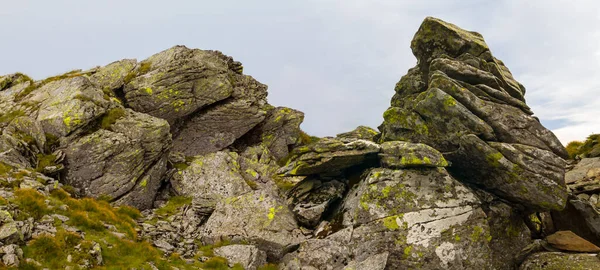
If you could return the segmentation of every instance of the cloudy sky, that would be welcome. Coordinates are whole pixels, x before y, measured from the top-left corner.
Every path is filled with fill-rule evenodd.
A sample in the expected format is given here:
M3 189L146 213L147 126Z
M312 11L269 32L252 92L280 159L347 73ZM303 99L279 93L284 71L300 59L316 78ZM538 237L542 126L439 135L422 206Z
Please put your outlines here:
M526 99L536 114L564 142L583 139L591 133L600 132L600 0L544 0L532 1L510 0L421 0L263 0L183 1L123 0L84 1L78 0L0 0L0 33L0 74L23 72L38 80L77 68L85 69L125 58L142 59L177 44L195 48L220 50L244 64L244 71L269 86L269 100L271 104L295 108L305 112L306 116L302 128L311 134L322 136L348 131L359 125L378 126L393 94L394 85L416 61L409 47L412 38L425 16L434 16L483 34L494 55L505 62L515 77L527 87Z

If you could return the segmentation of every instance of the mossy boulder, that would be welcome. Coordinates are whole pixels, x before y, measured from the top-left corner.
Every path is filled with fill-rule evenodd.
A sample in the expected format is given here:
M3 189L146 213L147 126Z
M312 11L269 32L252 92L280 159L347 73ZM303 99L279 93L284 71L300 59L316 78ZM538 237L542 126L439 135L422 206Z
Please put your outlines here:
M411 47L419 63L397 83L390 107L384 114L384 121L380 127L379 142L394 141L404 141L427 144L443 153L446 160L453 165L448 170L460 181L474 183L500 197L533 210L558 210L564 208L567 193L564 177L564 159L569 155L553 133L542 126L524 100L525 88L515 80L505 64L493 56L480 33L464 30L454 25L432 17L427 17L412 40Z
M377 155L380 150L380 146L372 141L347 139L324 138L316 142L308 145L295 148L290 154L290 158L287 164L279 170L279 173L289 176L301 175L328 174L332 175L339 174L344 170L356 165L366 164L377 160Z
M229 77L228 60L216 52L190 49L184 46L176 46L151 56L136 65L132 72L124 91L127 102L134 110L165 119L171 123L180 118L191 114L201 108L229 97L233 92L233 85Z
M421 167L447 167L448 163L440 152L429 146L424 144L413 143L398 141L392 141L381 144L381 152L379 156L382 167L398 169L400 168Z
M80 128L85 126L99 117L107 111L111 106L112 102L104 99L104 94L100 88L94 84L85 76L80 76L76 77L61 79L47 83L35 90L25 98L26 102L38 104L37 120L42 124L45 133L51 134L57 137L63 137Z
M213 207L222 199L239 196L252 190L245 181L240 172L241 168L238 162L238 154L234 152L222 151L218 152L194 157L187 168L177 171L172 177L170 181L173 188L178 195L201 199Z
M202 241L211 244L227 239L234 243L249 243L266 252L270 260L276 260L286 253L303 238L298 230L298 226L292 213L282 199L277 195L265 190L257 190L238 196L225 199L218 203L213 213L204 225Z
M96 84L102 86L104 93L110 96L114 90L121 88L125 85L128 75L132 73L134 68L136 67L137 61L134 59L124 59L122 60L113 62L103 67L97 68L93 70L93 74L90 76L90 80Z
M168 123L164 120L126 109L125 115L107 129L100 129L90 134L76 139L68 144L63 150L66 156L66 165L64 181L68 184L80 189L83 195L95 197L106 196L114 201L122 197L121 202L131 204L139 208L144 209L152 206L152 203L166 170L166 161L165 156L171 146L171 137ZM135 193L137 198L122 198L131 192Z

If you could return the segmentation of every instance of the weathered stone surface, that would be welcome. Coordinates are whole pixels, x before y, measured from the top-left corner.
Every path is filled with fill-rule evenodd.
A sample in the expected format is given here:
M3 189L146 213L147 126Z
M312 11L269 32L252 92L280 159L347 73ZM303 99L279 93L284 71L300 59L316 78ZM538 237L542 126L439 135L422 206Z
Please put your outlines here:
M522 270L569 270L596 269L600 268L600 258L595 254L574 254L555 252L541 252L529 256L519 269Z
M560 158L567 156L565 149L554 135L540 124L524 101L525 88L515 80L501 61L493 57L482 36L434 18L427 17L412 40L411 48L419 63L397 84L391 106L384 114L384 121L380 128L381 132L380 141L407 141L427 144L444 153L444 157L452 164L450 172L461 181L474 183L502 198L534 210L559 210L565 207L567 193L564 178L564 161Z
M125 115L107 129L101 129L88 135L78 138L63 149L66 156L65 182L82 190L84 195L96 197L102 195L106 195L114 199L118 199L133 191L140 196L148 196L144 198L127 199L122 202L137 202L133 205L142 209L150 207L165 170L165 163L162 157L171 148L171 140L168 123L164 120L139 113L127 109Z
M229 74L228 59L221 54L211 51L196 50L189 49L184 46L176 46L156 54L136 65L131 80L125 87L124 91L127 102L134 110L165 119L172 123L177 119L189 115L201 108L229 97L233 92L233 86L228 76Z
M241 147L260 144L269 149L272 156L277 160L281 159L289 155L289 148L299 143L300 137L300 125L304 118L304 114L299 111L284 107L278 107L269 111L265 119L252 130L238 140L240 145L236 141L236 147Z
M126 77L130 74L136 66L137 62L135 59L124 59L122 60L113 62L103 67L98 68L94 70L92 75L90 76L90 80L96 84L101 86L105 89L110 90L115 90L124 86Z
M554 247L561 250L579 252L584 252L595 253L600 252L600 248L570 231L559 231L555 233L546 237L547 242Z
M375 130L369 127L365 126L360 126L355 129L349 132L341 133L336 135L336 138L351 139L362 139L372 141L374 141L374 138L380 133Z
M112 102L104 98L103 90L94 84L85 76L78 76L76 77L63 79L50 82L33 91L31 94L26 97L25 101L31 104L38 104L37 120L42 124L44 131L58 137L66 136L73 131L86 125L99 117L103 114L112 106Z
M488 222L490 229L491 239L490 246L492 251L491 256L493 259L493 269L515 269L522 262L518 260L519 252L528 246L532 241L530 230L524 222L521 214L506 204L501 202L493 201L484 210L488 218Z
M357 261L365 260L369 257L380 253L389 252L387 264L399 268L442 269L465 269L490 268L493 260L489 254L491 237L485 214L480 207L480 202L470 190L454 179L442 168L428 168L408 170L394 170L377 168L371 170L355 188L351 190L344 203L343 225L354 227L351 239L352 254Z
M303 147L296 148L291 152L292 157L286 166L281 169L279 173L287 175L302 175L325 174L334 174L356 165L368 163L370 161L375 160L380 149L379 145L373 142L364 140L353 140L324 138L319 141Z
M237 160L239 155L235 152L221 151L219 152L195 157L188 167L174 174L171 180L171 184L174 190L180 195L202 199L214 205L223 198L236 197L252 190L251 189L240 174L240 166Z
M452 161L452 167L448 170L460 180L481 185L486 189L500 197L529 208L542 211L547 210L560 210L564 208L568 195L562 177L564 163L562 159L548 151L524 145L491 142L486 143L474 135L467 135L460 138L461 148L445 156Z
M174 151L178 151L183 153L187 156L201 155L221 150L234 143L234 141L244 135L262 121L267 113L252 101L239 99L241 100L232 100L218 106L210 108L194 116L181 127L178 131L174 133Z
M262 265L266 264L266 260L267 256L266 253L251 245L230 245L226 246L220 247L214 250L215 255L222 257L227 259L229 263L237 264L238 262L244 269L251 270L255 270Z
M294 245L300 242L301 238L297 231L298 227L292 213L288 209L286 204L276 195L264 190L257 190L240 196L226 199L218 203L213 213L204 225L202 241L206 243L215 243L225 239L228 239L235 243L245 242L253 245L266 252L269 258L276 259L281 257Z
M381 144L381 152L379 156L382 167L399 169L399 168L422 167L444 167L448 166L448 163L440 152L431 147L424 144L413 143L397 141L392 141Z
M329 210L331 205L341 200L346 190L346 185L342 182L334 180L327 181L312 177L310 177L295 185L294 188L288 192L288 201L299 223L308 227L315 227L321 220L325 212Z

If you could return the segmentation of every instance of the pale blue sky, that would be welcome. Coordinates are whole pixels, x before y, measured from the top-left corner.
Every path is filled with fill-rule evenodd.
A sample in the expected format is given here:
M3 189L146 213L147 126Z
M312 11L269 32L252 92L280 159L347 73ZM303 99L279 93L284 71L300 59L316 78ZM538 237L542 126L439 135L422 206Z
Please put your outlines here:
M0 43L0 74L23 72L39 79L78 68L85 69L124 58L136 58L140 60L177 44L195 48L219 50L243 63L245 72L269 86L269 100L271 104L295 108L307 113L303 127L310 134L322 136L348 131L359 125L378 126L393 94L394 85L416 61L409 48L411 39L424 17L434 16L483 34L496 57L504 61L516 77L528 90L526 97L528 103L546 126L552 129L563 142L584 138L590 133L600 131L600 0L476 1L320 0L210 1L156 1L0 0L0 23L2 27Z

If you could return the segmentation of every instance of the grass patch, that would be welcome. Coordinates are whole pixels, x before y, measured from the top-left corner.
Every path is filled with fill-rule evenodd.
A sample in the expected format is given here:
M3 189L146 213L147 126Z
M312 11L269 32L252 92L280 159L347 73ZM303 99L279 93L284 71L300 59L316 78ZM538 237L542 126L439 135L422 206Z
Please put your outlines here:
M567 152L569 157L569 159L574 159L579 153L579 151L580 147L585 143L578 141L573 141L569 143L568 143L566 147Z
M179 196L175 196L170 198L166 204L155 211L156 214L161 215L172 215L176 213L179 209L185 205L188 205L192 203L192 199L191 197Z
M37 172L41 172L47 167L56 165L55 163L56 159L56 155L50 154L49 155L43 154L37 154L37 163L36 170Z
M36 219L39 219L50 212L45 202L46 198L45 196L35 190L31 189L18 189L14 193L15 197L13 202L18 206L21 212L18 219L24 219L27 217L32 217Z
M125 110L122 108L113 108L107 112L101 120L100 124L102 129L108 129L119 119L125 116L126 114Z
M140 63L140 67L138 71L138 75L142 75L147 73L151 70L152 66L152 63L148 61L143 61Z
M308 134L302 130L300 130L299 133L299 137L301 145L305 145L310 144L316 142L320 140L320 138L316 136L312 136Z
M0 123L5 123L7 124L11 122L16 118L21 116L25 116L27 114L21 110L14 110L16 111L12 111L5 114L1 114L0 117Z

